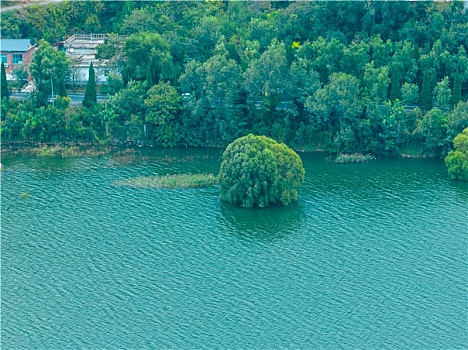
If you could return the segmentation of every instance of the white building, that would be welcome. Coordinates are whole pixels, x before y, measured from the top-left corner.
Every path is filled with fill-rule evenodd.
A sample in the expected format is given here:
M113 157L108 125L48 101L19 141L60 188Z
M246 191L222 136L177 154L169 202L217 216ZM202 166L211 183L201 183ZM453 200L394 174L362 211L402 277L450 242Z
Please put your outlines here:
M109 68L107 60L97 59L96 56L98 46L103 44L108 34L94 34L76 34L64 41L57 43L58 49L64 51L68 57L72 60L72 80L76 83L87 83L89 76L89 67L92 62L96 75L96 81L99 83L103 83L107 82L105 73ZM118 35L119 38L126 38L127 36Z

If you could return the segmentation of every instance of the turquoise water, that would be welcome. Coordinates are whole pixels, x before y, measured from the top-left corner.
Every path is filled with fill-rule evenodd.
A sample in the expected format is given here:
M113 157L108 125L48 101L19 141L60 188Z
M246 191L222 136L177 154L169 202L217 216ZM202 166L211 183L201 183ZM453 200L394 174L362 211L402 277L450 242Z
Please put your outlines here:
M98 158L3 158L1 225L2 349L279 349L466 349L468 343L467 280L468 184L449 181L442 160L402 159L383 159L364 164L339 165L327 161L323 154L301 154L306 170L306 180L298 203L286 208L243 209L219 202L219 188L155 190L115 187L114 180L142 175L184 172L217 172L220 164L220 150L153 150L136 160L106 156ZM19 197L24 191L31 195L26 200Z

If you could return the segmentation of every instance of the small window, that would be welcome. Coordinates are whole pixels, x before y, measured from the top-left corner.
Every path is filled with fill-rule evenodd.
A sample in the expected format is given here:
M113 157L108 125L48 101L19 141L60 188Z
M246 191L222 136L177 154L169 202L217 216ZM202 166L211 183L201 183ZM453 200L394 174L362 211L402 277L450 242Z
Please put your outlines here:
M22 64L23 58L22 54L13 54L13 64Z
M7 58L7 54L2 54L0 55L1 63L5 63L6 64L8 63Z

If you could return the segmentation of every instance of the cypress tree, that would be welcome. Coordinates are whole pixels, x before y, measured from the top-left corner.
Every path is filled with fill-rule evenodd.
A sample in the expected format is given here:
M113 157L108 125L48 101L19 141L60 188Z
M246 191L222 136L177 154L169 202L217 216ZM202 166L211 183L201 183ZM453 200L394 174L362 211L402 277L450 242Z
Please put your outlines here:
M452 106L456 106L455 105L462 100L461 91L462 84L461 75L457 72L454 78L454 83L453 87L452 98L451 102Z
M96 84L95 74L92 62L91 62L89 70L89 78L86 87L84 97L82 104L85 107L90 108L95 104L97 103L97 99Z
M427 111L431 109L432 107L432 97L431 92L430 75L428 71L425 71L423 77L422 87L419 102L419 106L423 111Z
M153 82L151 70L148 64L146 71L146 79L148 86L148 88L152 87L154 85Z
M1 87L1 99L3 99L5 97L9 98L9 92L6 77L6 73L4 64L2 61L1 68L1 83L0 81Z
M390 95L390 99L391 101L395 101L397 99L401 99L400 86L400 73L399 68L397 64L394 64L392 68L392 82Z
M59 96L62 97L66 97L68 96L66 91L64 82L65 81L61 80L60 81Z

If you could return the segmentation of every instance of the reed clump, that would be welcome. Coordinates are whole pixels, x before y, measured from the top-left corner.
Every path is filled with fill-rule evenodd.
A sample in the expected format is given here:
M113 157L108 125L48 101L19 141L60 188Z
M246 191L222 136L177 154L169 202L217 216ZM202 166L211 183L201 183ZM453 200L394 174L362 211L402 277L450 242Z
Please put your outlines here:
M25 192L20 194L20 199L26 199L30 197L31 195L29 193Z
M73 146L54 145L50 146L48 145L44 145L39 147L21 148L17 150L9 150L4 154L9 155L36 156L39 157L61 157L65 158L70 157L80 157L84 156L91 157L96 157L104 155L110 152L110 148L101 148Z
M360 163L369 161L377 159L376 158L376 157L370 154L366 154L366 155L358 153L353 153L355 154L340 154L336 157L335 162L336 163L344 164L349 163Z
M199 173L197 174L188 173L184 174L179 174L159 176L141 177L119 180L114 183L119 187L124 186L140 188L194 188L207 187L218 184L218 179L215 175L207 173Z

